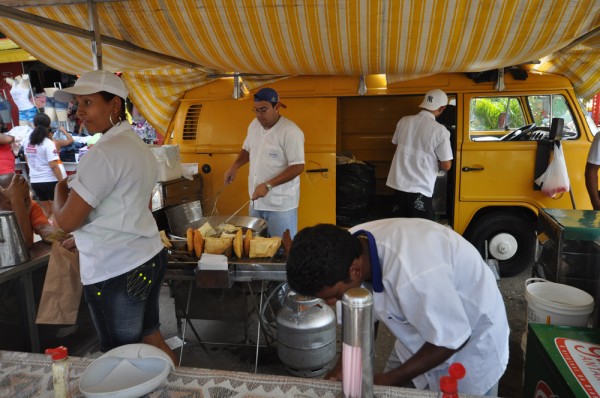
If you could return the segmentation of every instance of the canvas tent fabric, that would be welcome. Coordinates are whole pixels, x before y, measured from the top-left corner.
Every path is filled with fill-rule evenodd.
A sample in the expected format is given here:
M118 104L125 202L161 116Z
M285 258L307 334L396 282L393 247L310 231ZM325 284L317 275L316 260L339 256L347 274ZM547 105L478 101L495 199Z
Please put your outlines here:
M132 100L157 129L165 131L183 93L187 90L208 83L217 76L229 73L242 73L247 86L256 87L265 83L264 76L257 78L252 75L340 75L385 74L389 83L445 72L476 72L540 60L535 69L567 75L581 97L588 98L600 91L600 0L307 0L118 0L95 2L99 30L101 35L153 51L160 55L141 52L105 41L101 44L103 69L122 72ZM2 11L11 8L52 21L92 31L87 1L77 0L50 1L7 0L13 6L0 6L0 28L4 34L37 59L63 72L78 74L94 69L90 39L10 17Z

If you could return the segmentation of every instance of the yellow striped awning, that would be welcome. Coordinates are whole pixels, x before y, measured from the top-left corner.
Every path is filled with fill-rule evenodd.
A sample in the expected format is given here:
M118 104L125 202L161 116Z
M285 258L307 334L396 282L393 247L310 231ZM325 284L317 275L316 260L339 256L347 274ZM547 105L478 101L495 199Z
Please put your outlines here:
M580 96L588 98L600 91L600 0L194 0L115 0L95 2L100 34L120 42L102 41L103 69L122 72L134 102L159 130L164 131L184 91L211 81L216 74L237 73L255 75L339 75L386 74L388 83L443 72L475 72L539 61L537 69L563 74L571 79ZM38 22L48 20L91 31L87 2L79 0L6 0L20 7L0 6L0 26L4 34L37 59L61 71L77 74L93 69L93 55L90 40ZM40 19L26 22L7 13L8 9L25 12ZM260 85L260 81L245 76L245 81L251 86ZM140 47L157 53L139 52Z
M28 61L34 61L37 59L32 56L24 50L11 40L6 38L2 38L4 39L0 39L0 64L3 63L21 62Z

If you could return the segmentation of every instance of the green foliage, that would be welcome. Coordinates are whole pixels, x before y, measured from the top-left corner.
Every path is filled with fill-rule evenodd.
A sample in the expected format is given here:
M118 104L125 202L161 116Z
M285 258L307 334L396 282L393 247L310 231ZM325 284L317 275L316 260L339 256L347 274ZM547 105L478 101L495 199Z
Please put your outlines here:
M478 98L473 100L471 104L471 111L470 130L479 131L500 130L504 130L505 126L511 128L516 128L524 124L524 116L521 108L517 100L513 98L503 97L493 97L489 98Z

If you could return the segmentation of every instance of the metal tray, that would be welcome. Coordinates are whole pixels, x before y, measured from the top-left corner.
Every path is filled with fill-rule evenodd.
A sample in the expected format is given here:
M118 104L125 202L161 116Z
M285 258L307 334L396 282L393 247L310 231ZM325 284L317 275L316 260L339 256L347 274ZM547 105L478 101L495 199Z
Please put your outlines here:
M188 228L198 228L208 221L213 227L216 227L230 217L227 215L218 215L214 216L202 217L196 220L189 221L178 225L170 225L172 235L179 237L185 237ZM267 221L261 218L245 216L234 216L227 223L243 228L245 234L246 229L251 229L255 235L261 236L265 236L267 232Z

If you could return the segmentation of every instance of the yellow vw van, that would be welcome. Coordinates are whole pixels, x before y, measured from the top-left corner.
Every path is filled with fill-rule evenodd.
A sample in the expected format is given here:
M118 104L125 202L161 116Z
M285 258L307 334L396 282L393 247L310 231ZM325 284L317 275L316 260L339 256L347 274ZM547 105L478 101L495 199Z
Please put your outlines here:
M385 183L395 148L391 141L397 121L405 115L415 114L425 92L436 87L448 93L450 105L439 121L451 131L455 160L448 174L439 176L434 196L437 218L470 240L485 257L498 259L502 276L514 275L533 263L537 212L541 207L591 209L584 182L584 170L588 151L596 131L567 79L557 75L521 72L514 77L507 72L502 92L496 89L496 82L478 82L464 74L443 74L388 85L384 76L374 75L365 77L366 91L359 95L359 78L346 76L302 76L285 79L269 85L277 90L287 107L281 113L295 122L305 133L306 166L301 179L301 200L299 210L299 227L322 223L336 223L336 154L347 153L375 167L375 192L366 219L390 217L392 191ZM223 175L240 151L248 125L253 118L252 92L239 99L233 99L233 78L222 78L186 93L170 126L166 143L179 144L183 161L197 163L204 180L204 200L214 199L219 191L217 209L220 214L233 213L247 200L247 167L243 168L233 184L223 188ZM552 134L562 141L571 183L571 191L556 198L547 197L534 184L534 179L547 165ZM562 131L550 131L554 117L564 120Z

